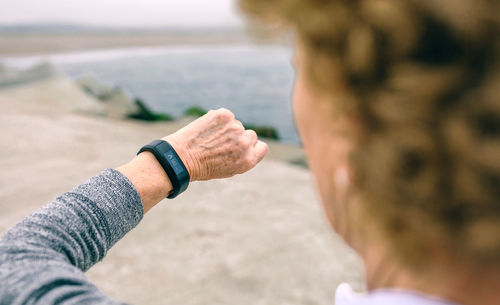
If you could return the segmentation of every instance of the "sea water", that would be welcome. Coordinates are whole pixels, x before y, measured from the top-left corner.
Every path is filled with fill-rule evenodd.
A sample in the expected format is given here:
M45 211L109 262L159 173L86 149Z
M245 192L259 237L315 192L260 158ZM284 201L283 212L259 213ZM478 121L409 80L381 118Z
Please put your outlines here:
M272 126L277 129L282 141L290 143L300 143L295 129L291 108L291 94L293 82L293 71L291 63L292 52L289 48L265 46L192 46L186 47L139 48L65 54L52 56L45 58L73 77L91 74L101 80L123 88L149 105L153 110L179 116L188 108L195 105L207 109L227 108L233 111L238 119L247 124ZM25 58L25 63L36 59Z

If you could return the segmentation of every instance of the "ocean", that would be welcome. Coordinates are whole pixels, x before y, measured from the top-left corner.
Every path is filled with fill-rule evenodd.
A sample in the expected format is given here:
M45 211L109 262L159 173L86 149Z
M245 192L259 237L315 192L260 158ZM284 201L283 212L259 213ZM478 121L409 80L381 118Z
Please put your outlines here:
M294 76L291 63L292 51L288 48L272 46L192 46L186 47L136 48L63 54L41 57L14 58L6 61L19 66L26 66L42 59L52 62L71 77L76 78L86 75L93 75L102 81L107 82L125 89L135 96L141 99L155 111L168 113L174 116L181 116L184 111L194 105L207 109L227 108L233 111L238 119L247 124L272 126L276 128L282 141L289 143L300 143L299 138L295 129L291 107L291 94Z

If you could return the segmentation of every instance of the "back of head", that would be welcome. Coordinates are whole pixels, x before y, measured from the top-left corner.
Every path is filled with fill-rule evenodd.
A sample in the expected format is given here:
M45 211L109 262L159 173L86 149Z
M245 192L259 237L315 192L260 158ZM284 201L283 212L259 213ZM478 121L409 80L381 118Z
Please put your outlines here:
M454 259L500 266L500 1L494 0L241 0L242 8L251 14L272 22L286 22L296 30L307 51L310 80L321 90L329 90L329 70L339 71L353 99L346 100L351 115L357 118L361 129L352 157L355 187L365 203L366 215L383 229L386 237L402 258L416 264L423 261L428 253L438 246ZM323 63L317 64L319 58L326 58L330 65L328 70Z

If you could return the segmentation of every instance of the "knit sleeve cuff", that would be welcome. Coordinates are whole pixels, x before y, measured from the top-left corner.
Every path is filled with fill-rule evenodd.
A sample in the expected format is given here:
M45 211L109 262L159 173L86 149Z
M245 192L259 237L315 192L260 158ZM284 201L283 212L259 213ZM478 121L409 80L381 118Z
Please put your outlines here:
M144 214L142 201L138 192L130 181L121 173L113 169L107 169L73 189L71 193L77 194L85 197L91 201L92 206L91 208L99 219L104 228L108 246L111 247L140 222Z

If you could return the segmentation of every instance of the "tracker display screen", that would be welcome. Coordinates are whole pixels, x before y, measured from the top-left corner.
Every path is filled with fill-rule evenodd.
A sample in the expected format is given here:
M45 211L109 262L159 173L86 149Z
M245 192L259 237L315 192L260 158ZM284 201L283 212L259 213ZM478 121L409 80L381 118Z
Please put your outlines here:
M176 175L179 175L184 172L184 170L178 159L174 154L172 151L167 151L169 152L164 153L164 157L168 160L172 167Z

